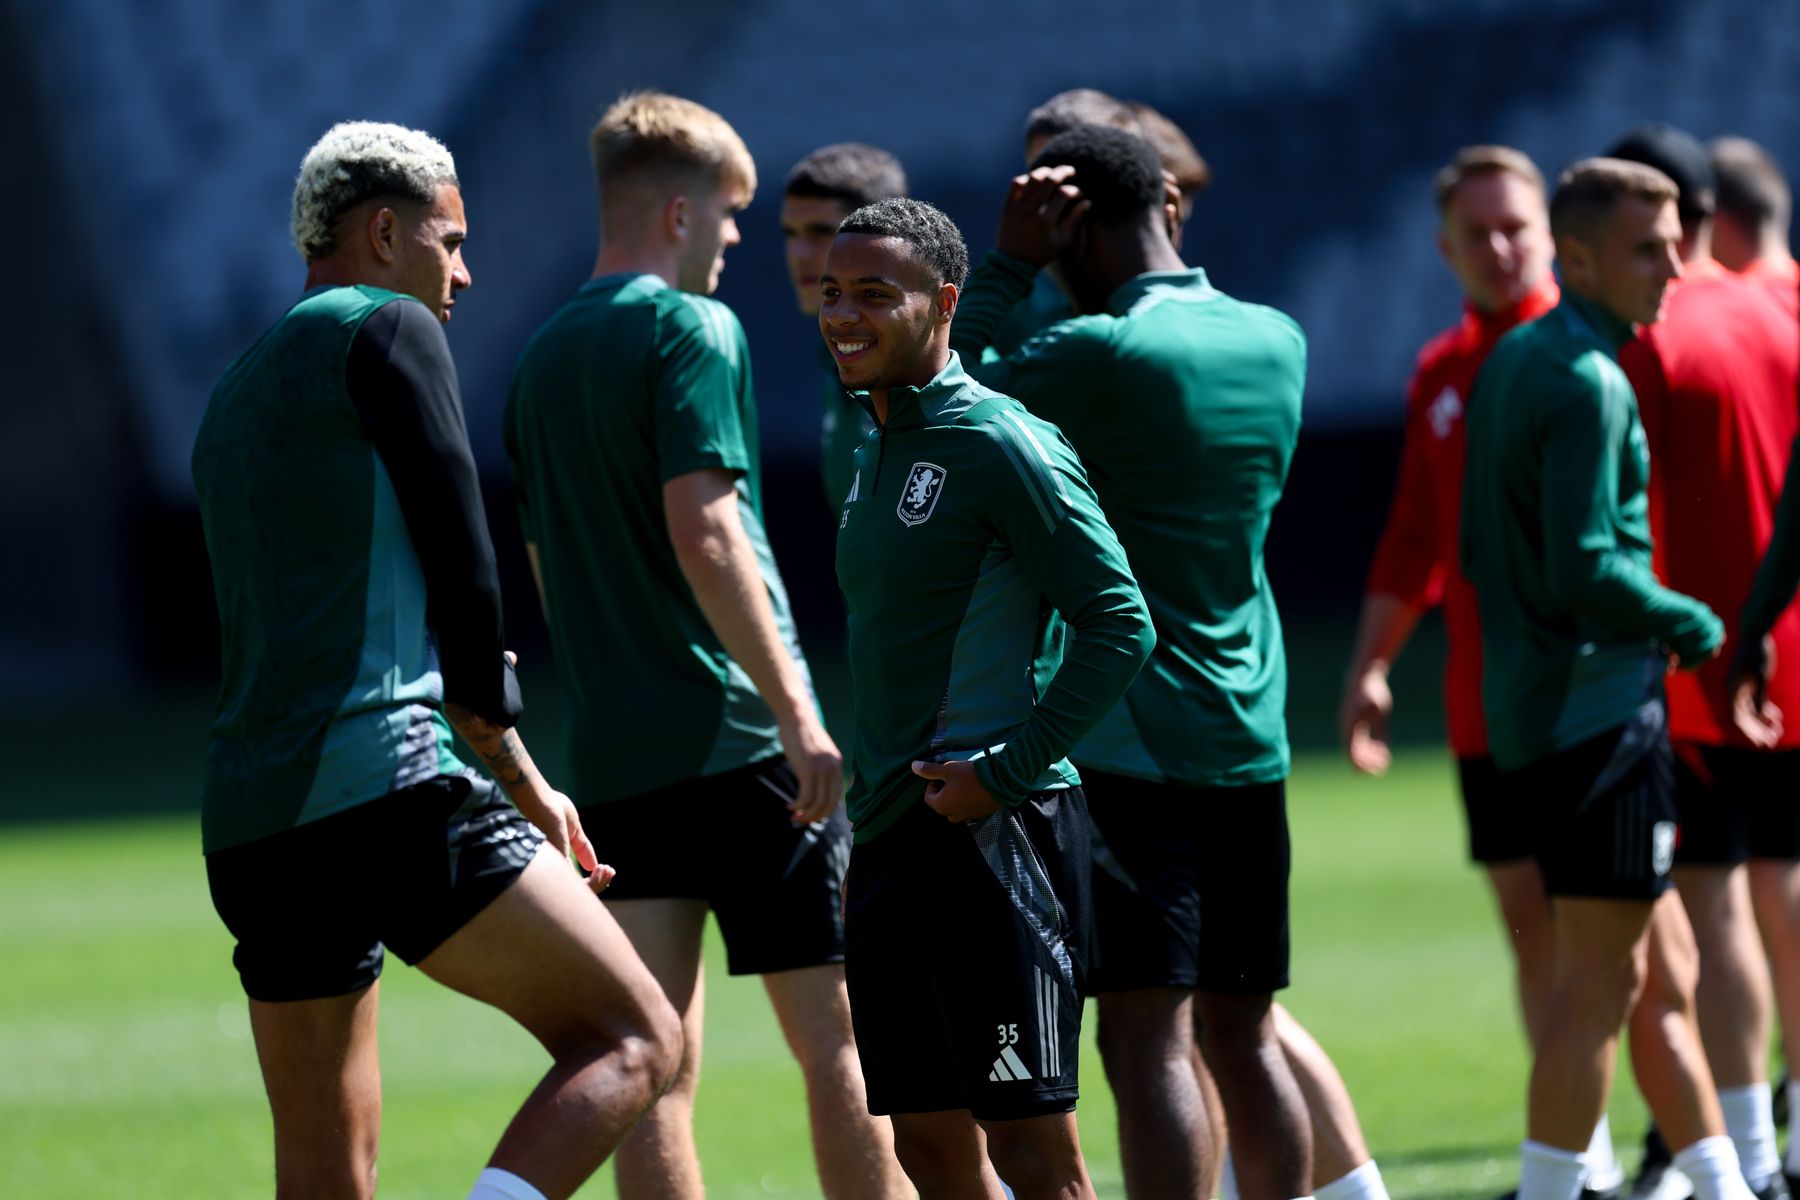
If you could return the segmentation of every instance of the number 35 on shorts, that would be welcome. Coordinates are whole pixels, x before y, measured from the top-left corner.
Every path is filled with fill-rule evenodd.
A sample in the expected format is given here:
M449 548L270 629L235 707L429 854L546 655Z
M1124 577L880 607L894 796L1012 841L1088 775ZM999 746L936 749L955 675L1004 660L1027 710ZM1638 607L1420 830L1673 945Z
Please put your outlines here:
M998 1045L1002 1046L1015 1045L1019 1042L1018 1023L1002 1023L997 1026L998 1038Z

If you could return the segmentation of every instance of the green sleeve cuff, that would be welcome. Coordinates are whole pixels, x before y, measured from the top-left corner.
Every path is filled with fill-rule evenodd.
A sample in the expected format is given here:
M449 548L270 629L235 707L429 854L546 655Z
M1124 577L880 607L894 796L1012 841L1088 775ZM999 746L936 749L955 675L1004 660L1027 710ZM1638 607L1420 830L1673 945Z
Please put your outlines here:
M1023 803L1026 793L1022 790L1017 790L997 779L995 769L998 765L996 758L992 756L974 760L974 767L977 778L988 792L1004 807L1015 808Z

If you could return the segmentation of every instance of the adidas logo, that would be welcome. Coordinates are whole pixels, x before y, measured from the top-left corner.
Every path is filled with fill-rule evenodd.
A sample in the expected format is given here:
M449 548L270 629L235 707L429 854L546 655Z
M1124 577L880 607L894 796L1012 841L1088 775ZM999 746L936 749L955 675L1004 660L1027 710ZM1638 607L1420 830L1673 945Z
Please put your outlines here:
M988 1078L989 1082L998 1082L1029 1079L1034 1078L1011 1045L1007 1045L993 1064Z

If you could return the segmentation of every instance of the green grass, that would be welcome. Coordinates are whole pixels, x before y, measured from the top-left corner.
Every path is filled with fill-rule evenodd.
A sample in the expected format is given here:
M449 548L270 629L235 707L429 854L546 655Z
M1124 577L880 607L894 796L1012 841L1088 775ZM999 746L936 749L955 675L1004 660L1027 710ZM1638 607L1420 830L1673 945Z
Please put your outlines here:
M271 1158L268 1118L226 936L207 899L194 818L175 815L0 828L0 1113L0 1150L5 1194L36 1198L236 1196L267 1193ZM1353 1091L1366 1132L1396 1199L1485 1200L1513 1183L1526 1067L1502 941L1480 876L1466 863L1449 762L1440 750L1410 749L1387 780L1357 780L1333 756L1301 756L1291 786L1294 846L1294 987L1284 999L1333 1055ZM383 985L384 1196L459 1196L513 1107L545 1066L542 1051L498 1014L443 990L392 960ZM709 1007L697 1129L712 1197L816 1196L799 1081L755 979L727 979L716 940L708 945ZM1102 1196L1122 1196L1112 1106L1091 1045L1091 1020L1080 1115L1085 1146ZM1626 1156L1645 1119L1627 1082L1613 1101L1614 1126ZM583 1195L612 1195L602 1179Z

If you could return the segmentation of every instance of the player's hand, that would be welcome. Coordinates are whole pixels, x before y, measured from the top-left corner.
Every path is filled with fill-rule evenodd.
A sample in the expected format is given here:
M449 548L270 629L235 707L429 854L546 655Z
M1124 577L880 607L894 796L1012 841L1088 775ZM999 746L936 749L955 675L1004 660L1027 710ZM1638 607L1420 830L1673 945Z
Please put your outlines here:
M1012 180L996 234L996 250L1040 267L1049 263L1073 242L1081 220L1092 205L1072 182L1075 168L1065 165L1054 167L1039 167Z
M1339 713L1339 732L1353 768L1360 772L1375 775L1383 775L1390 765L1389 720L1394 705L1385 670L1373 666L1347 679Z
M804 709L796 720L781 727L780 734L785 756L800 786L796 797L788 803L791 821L797 825L825 820L841 800L843 792L843 763L841 753L816 716L808 709Z
M1670 671L1695 671L1707 662L1719 656L1723 647L1723 642L1712 645L1709 649L1696 655L1686 656L1670 648L1668 652Z
M615 869L598 861L595 849L582 828L577 809L571 799L560 791L548 790L547 794L535 798L520 806L520 810L544 835L549 844L566 860L573 854L591 889L597 894L605 890L615 876Z
M982 784L972 763L963 761L936 763L916 761L912 763L913 773L929 781L925 795L925 803L946 820L959 824L979 819L999 811L1001 805Z
M1767 696L1767 684L1774 671L1776 654L1772 636L1765 635L1761 642L1759 655L1756 650L1741 650L1733 664L1727 685L1733 723L1739 732L1757 748L1771 749L1778 745L1784 732L1782 711Z

